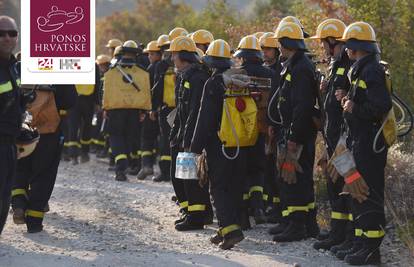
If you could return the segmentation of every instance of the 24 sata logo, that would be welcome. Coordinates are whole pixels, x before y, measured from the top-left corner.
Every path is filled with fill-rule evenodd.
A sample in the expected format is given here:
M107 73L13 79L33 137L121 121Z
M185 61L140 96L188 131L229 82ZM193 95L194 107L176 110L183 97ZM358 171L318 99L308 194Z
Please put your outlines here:
M31 22L30 31L30 53L31 57L90 57L90 1L78 0L73 0L69 1L65 0L32 0L30 8L30 18Z

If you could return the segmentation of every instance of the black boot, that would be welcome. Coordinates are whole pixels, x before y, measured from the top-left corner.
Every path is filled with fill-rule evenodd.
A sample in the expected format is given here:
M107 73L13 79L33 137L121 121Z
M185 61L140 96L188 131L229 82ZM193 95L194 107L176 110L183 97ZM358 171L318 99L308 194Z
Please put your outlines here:
M313 245L314 248L318 250L321 249L325 250L329 250L334 246L338 245L344 242L345 238L346 225L346 221L335 220L331 220L331 230L327 239L315 242Z
M16 224L25 224L26 211L28 203L28 201L25 195L19 195L12 197L11 206L12 206L13 214L13 222Z
M265 214L263 210L259 208L255 209L253 209L252 214L255 221L256 225L261 224L262 224L266 223L266 219Z
M349 238L351 237L347 238L342 243L331 247L330 252L334 254L335 255L338 251L347 250L351 249L353 245L353 238Z
M238 230L231 232L224 236L223 241L219 246L220 248L224 250L228 250L234 247L237 243L241 242L244 238L244 236L241 230Z
M248 212L245 210L243 210L240 214L240 226L242 231L251 229L251 226Z
M298 241L302 240L306 238L306 228L304 224L302 223L295 222L291 221L288 226L283 233L276 235L273 237L273 241L278 242L289 242Z
M153 168L145 167L143 167L139 172L137 176L137 179L140 180L145 180L146 177L153 174L154 172L153 173Z
M183 222L185 219L187 215L187 212L183 210L180 210L181 215L179 219L174 221L174 225L176 225Z
M71 161L72 165L78 165L79 163L78 158L79 157L75 156L71 158Z
M381 258L380 251L379 247L375 246L376 247L368 247L364 246L362 249L352 254L348 254L345 258L345 262L351 265L359 266L364 265L377 265L381 264Z
M320 232L318 236L315 238L320 241L330 238L329 237L330 233L326 230L320 230Z
M309 211L307 215L306 222L307 237L315 238L319 235L320 231L316 218L317 212L316 208L309 210Z
M209 225L213 224L214 215L211 205L207 205L207 208L205 214L204 221L204 225Z
M127 177L124 171L118 171L116 174L115 180L118 181L127 181Z
M44 220L40 218L36 218L28 216L27 215L26 220L27 232L30 233L37 233L42 231L43 229L42 220Z
M344 260L347 255L350 255L355 253L363 248L363 244L359 241L355 241L354 240L353 245L350 249L345 250L341 250L337 251L335 255L338 259L343 260Z
M196 230L200 230L204 229L204 222L203 224L202 220L195 220L190 216L192 215L187 215L184 221L175 225L175 229L178 231L187 231Z
M81 154L81 157L80 162L82 163L86 163L90 161L90 158L88 153L86 152L85 152Z
M109 171L115 171L116 169L115 159L111 156L109 162L108 172Z
M213 236L209 239L211 243L215 245L219 245L222 241L223 243L223 238L220 233L219 230L216 234L216 235Z
M49 203L47 203L44 209L45 214L46 213L50 211L50 208Z
M284 232L288 226L288 222L285 220L283 220L283 221L276 225L277 226L271 227L268 231L268 233L272 235L276 235L280 234Z
M13 211L13 222L18 225L27 223L26 222L25 217L25 210L22 208L14 208Z
M281 210L279 208L273 207L267 212L266 217L266 221L267 223L276 224L280 222L281 220Z
M155 176L153 176L152 181L155 182L159 182L168 181L170 180L161 173Z
M108 154L107 149L103 148L104 149L100 149L96 154L96 157L99 158L107 158L108 156Z

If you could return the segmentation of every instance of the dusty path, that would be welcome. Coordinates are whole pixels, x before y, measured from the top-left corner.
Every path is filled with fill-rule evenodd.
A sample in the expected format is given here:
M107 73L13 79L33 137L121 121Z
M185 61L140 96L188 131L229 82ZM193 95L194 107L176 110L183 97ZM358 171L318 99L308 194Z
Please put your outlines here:
M150 181L138 181L131 177L128 183L115 182L103 163L94 160L90 163L74 167L62 161L56 186L50 203L51 212L46 215L44 232L30 235L25 232L25 227L12 224L10 217L0 241L0 266L14 267L29 266L53 267L58 266L235 266L291 266L295 263L305 266L346 266L328 253L315 251L311 246L312 240L287 244L274 244L266 233L267 225L259 226L245 233L246 238L235 250L223 252L209 243L208 238L214 233L216 225L199 232L181 233L175 231L172 223L177 215L177 209L171 201L172 189L169 183L155 184ZM388 240L384 243L391 245L383 250L385 266L410 266L408 253L397 240Z

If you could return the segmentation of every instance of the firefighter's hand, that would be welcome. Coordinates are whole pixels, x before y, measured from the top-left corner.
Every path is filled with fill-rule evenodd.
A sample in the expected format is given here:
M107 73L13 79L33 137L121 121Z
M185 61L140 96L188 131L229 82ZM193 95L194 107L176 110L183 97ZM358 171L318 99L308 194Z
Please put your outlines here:
M268 126L268 135L270 138L274 138L275 136L275 130L273 126Z
M325 93L327 91L327 87L328 83L326 80L323 80L320 84L320 91L321 93Z
M143 112L139 114L139 121L142 122L145 120L146 116L147 115Z
M346 96L347 92L345 90L338 88L335 92L335 96L337 100L337 101L341 102L344 97Z
M345 112L352 113L354 105L354 102L351 100L346 100L344 104L343 108Z
M150 111L149 116L150 120L155 121L156 121L157 117L157 113L154 111Z
M367 200L369 193L369 188L365 181L361 175L357 170L353 169L349 173L345 178L345 184L343 188L343 193L348 193L355 199L360 203L361 203L366 200Z

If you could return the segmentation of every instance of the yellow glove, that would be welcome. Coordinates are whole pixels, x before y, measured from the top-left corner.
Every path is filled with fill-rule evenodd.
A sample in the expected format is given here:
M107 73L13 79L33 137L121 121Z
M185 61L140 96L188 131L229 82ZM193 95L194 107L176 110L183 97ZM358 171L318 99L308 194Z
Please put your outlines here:
M343 192L348 193L355 199L360 203L361 203L367 199L369 194L369 188L365 181L361 175L356 169L353 169L349 171L349 172L345 177L345 184L343 188Z

